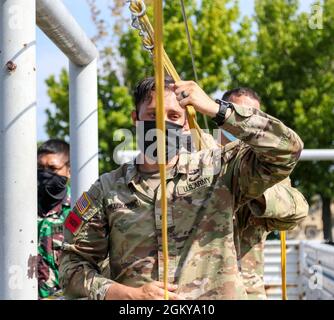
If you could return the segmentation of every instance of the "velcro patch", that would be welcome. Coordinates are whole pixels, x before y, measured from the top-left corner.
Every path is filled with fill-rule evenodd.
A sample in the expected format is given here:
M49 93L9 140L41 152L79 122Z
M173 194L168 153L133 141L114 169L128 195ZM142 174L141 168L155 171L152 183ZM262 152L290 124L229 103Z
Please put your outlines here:
M79 213L81 215L82 215L88 210L91 205L91 201L89 197L85 191L81 196L76 203L75 207Z
M64 224L67 229L73 234L79 229L83 222L79 216L72 211L71 211L68 216Z
M108 205L108 209L112 212L116 211L120 209L128 209L132 210L136 208L140 207L140 202L138 200L134 200L134 201L127 203L112 203Z
M177 186L177 191L180 196L184 195L188 193L194 192L195 190L200 189L204 187L208 187L212 184L213 180L213 176L203 177L199 176L199 177L200 178L195 181L189 181L190 179L187 181L189 182L185 185L181 185Z

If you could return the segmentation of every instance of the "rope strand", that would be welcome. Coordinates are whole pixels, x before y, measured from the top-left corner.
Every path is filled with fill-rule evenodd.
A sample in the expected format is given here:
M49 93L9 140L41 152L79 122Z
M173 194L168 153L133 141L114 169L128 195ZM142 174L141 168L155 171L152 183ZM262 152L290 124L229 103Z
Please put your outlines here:
M181 9L182 13L186 31L187 39L189 51L191 57L192 65L193 70L196 83L199 83L198 75L195 63L195 59L194 57L192 43L190 34L189 30L188 21L184 4L184 0L180 0L181 5ZM210 129L209 128L207 117L206 115L202 115L206 129Z
M165 141L166 137L165 118L164 95L164 77L163 54L163 7L162 0L156 0L154 3L154 9L155 17L154 22L155 28L154 41L155 45L154 52L155 77L156 89L157 118L156 122L157 126L158 158L160 175L161 185L161 203L162 225L162 242L163 260L164 270L163 274L164 290L164 296L165 300L169 300L168 291L169 255L168 250L167 218L166 171L166 159L165 161L166 148Z
M287 292L286 273L286 233L285 231L281 231L280 233L281 247L281 269L282 287L282 300L287 300Z

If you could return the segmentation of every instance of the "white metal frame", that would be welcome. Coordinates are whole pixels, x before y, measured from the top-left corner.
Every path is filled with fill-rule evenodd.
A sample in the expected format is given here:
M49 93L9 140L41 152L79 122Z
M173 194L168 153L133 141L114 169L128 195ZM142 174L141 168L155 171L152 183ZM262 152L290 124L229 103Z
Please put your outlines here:
M37 226L36 222L37 212L37 164L36 95L36 23L70 60L70 142L71 148L72 202L98 178L98 133L97 110L97 64L98 52L96 48L66 8L61 0L0 0L0 153L0 299L37 299Z
M36 82L35 61L36 57L35 46L35 0L0 0L0 127L0 266L0 299L37 299L36 265L37 247L37 227L36 223L37 209L36 197L37 193L36 132Z
M306 149L302 151L300 159L302 161L334 161L334 150L327 149L321 150L323 149ZM116 155L117 159L120 163L124 163L132 160L138 155L139 151L137 150L134 151L130 150L125 150L121 151L118 151Z
M36 5L37 15L36 20L39 27L58 47L69 59L70 101L70 135L71 157L71 183L72 205L84 190L87 190L90 186L98 177L98 122L97 105L98 101L97 94L97 64L98 52L95 46L87 36L67 9L61 0L36 0Z

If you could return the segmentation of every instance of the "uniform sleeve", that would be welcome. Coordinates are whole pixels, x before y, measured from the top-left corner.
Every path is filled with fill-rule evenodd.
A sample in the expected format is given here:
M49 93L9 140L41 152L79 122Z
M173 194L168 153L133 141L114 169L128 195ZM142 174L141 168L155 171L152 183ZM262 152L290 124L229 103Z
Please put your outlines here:
M289 178L268 189L264 192L262 201L256 200L251 200L248 204L252 214L258 219L262 220L266 227L267 231L280 230L282 231L287 230L291 230L297 226L302 221L306 218L309 210L309 206L303 195L295 188L292 187Z
M108 223L104 213L102 204L103 200L101 187L99 182L96 182L90 189L81 196L67 218L64 225L64 241L63 252L61 257L59 273L60 284L67 298L85 298L101 300L104 299L107 289L114 282L102 276L98 264L107 257L108 251Z
M207 133L203 133L202 138L204 145L205 148L209 149L213 149L221 146L215 139L211 134Z
M236 209L250 200L261 196L266 189L283 180L289 176L296 164L303 148L303 143L297 134L286 126L279 120L257 109L242 107L235 104L231 115L225 122L222 128L234 135L244 143L245 147L241 148L229 164L228 171L233 173L230 176L230 185L235 196L235 207Z

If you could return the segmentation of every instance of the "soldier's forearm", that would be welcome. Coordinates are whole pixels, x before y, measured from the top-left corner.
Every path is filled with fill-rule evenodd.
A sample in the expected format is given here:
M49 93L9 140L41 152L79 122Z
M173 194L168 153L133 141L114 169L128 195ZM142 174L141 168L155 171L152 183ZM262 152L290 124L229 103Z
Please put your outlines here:
M235 105L235 109L230 116L225 122L222 128L228 131L239 139L244 142L244 147L241 148L233 164L234 165L235 175L239 177L235 182L241 193L237 202L241 206L246 200L257 198L268 188L288 177L295 166L299 158L303 147L303 143L297 134L287 127L280 121L256 109L243 107Z
M62 256L59 271L60 284L66 296L71 299L80 298L87 298L95 300L104 300L109 285L113 283L113 281L102 276L98 272L90 263L74 253L65 252Z
M223 128L251 147L253 151L257 154L259 160L268 164L272 164L284 171L291 172L298 159L303 148L303 143L297 134L287 127L279 120L259 110L242 106L235 105L235 109L225 122ZM284 174L284 178L288 176Z

